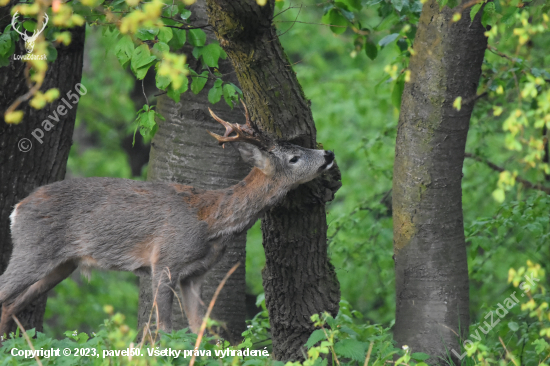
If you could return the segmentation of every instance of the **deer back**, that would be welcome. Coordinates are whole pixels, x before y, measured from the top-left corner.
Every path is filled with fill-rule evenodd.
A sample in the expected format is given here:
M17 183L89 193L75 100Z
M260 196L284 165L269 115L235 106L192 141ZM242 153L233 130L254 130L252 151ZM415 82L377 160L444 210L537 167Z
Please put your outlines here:
M186 262L204 251L198 243L206 241L208 225L197 217L198 209L186 204L184 198L201 192L186 186L108 178L87 178L61 181L38 189L17 205L12 216L12 236L19 251L38 252L45 258L57 257L56 262L80 258L83 265L112 269L133 271L153 265L171 265L167 262Z

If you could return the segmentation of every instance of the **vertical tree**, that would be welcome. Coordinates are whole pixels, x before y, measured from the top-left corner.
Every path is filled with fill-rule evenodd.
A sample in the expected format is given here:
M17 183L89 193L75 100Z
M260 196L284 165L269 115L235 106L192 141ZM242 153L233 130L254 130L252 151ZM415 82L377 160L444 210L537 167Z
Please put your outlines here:
M215 131L220 129L219 123L212 119L208 112L209 107L215 110L217 115L226 120L240 123L244 121L243 111L237 107L232 109L223 101L211 106L206 95L215 82L210 79L203 90L197 95L189 91L181 95L181 101L176 103L165 95L158 97L157 111L164 116L165 121L159 123L159 129L151 143L150 164L148 170L148 180L172 181L204 189L218 189L230 186L243 179L251 169L245 165L236 149L230 148L222 149L205 130ZM208 273L202 286L202 298L207 306L219 283L234 264L242 263L229 279L218 297L211 317L223 324L222 334L233 342L241 340L241 335L245 329L245 318L246 314L245 299L246 284L245 280L246 234L243 234L229 246L222 260ZM140 327L149 320L152 300L150 277L140 277L140 288L139 323ZM206 5L204 1L199 1L189 8L192 12L191 24L198 26L207 25ZM180 306L181 301L174 297L173 312L174 329L188 327L187 321ZM219 69L226 80L238 84L230 61L219 59ZM200 73L201 62L189 57L190 68ZM209 42L215 37L212 31L204 28ZM191 54L192 47L188 44L183 50L186 54ZM181 296L178 290L176 295Z
M424 4L414 44L414 54L410 61L410 82L406 83L403 93L396 145L393 188L394 243L396 277L396 320L394 334L399 345L408 345L413 351L422 351L432 355L444 357L453 348L459 352L458 335L467 334L469 321L469 295L468 272L463 222L461 181L466 140L487 41L480 21L481 11L471 23L468 8L463 9L461 21L452 22L453 10L440 6L436 0L430 0ZM453 104L458 97L462 98L461 108L454 108Z
M15 204L24 198L37 187L63 179L65 175L67 160L71 145L76 113L76 106L63 116L59 115L59 120L50 131L45 131L43 124L62 102L55 102L38 111L27 104L23 104L24 117L22 123L15 125L7 125L3 119L0 123L0 273L5 270L9 261L12 249L9 217ZM84 26L71 30L72 42L67 46L61 46L57 49L58 53L57 59L49 67L41 90L47 90L51 88L58 88L61 96L65 97L69 91L75 92L75 85L81 81L85 32ZM9 66L0 67L0 83L2 87L0 94L0 111L4 112L16 99L28 91L25 62L11 58ZM35 328L41 332L43 316L46 304L46 296L42 296L17 316L27 329ZM11 19L10 6L0 8L0 27L5 28ZM31 134L36 128L40 128L44 131L43 144L34 139ZM16 45L16 54L24 53L23 41Z
M338 170L334 170L333 174L301 186L288 194L282 204L268 211L262 219L263 243L266 256L266 265L263 271L263 281L270 318L274 358L278 360L297 360L303 357L302 347L313 330L310 315L325 312L336 315L340 296L339 286L334 269L327 256L326 219L325 202L332 199L334 193L340 186ZM309 104L300 86L290 63L284 52L272 23L274 4L272 0L262 7L254 0L207 0L209 20L222 47L227 53L233 64L253 121L260 130L274 138L288 141L309 148L316 148L316 131Z

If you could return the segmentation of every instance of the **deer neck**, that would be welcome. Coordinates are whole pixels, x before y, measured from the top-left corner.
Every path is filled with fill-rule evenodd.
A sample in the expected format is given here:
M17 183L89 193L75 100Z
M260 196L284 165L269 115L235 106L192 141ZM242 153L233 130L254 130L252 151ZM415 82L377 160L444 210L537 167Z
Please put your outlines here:
M253 168L249 175L243 180L235 185L225 189L205 192L196 197L197 206L199 220L205 221L208 225L209 237L213 239L222 235L237 234L249 229L263 213L267 209L279 202L289 190L281 181L267 177L259 168Z

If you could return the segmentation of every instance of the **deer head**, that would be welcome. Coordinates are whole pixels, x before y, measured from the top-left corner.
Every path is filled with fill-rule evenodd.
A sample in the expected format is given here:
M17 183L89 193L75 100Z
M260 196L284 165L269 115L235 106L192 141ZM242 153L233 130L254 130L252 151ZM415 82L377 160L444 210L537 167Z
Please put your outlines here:
M31 37L27 35L24 29L22 33L17 27L16 23L18 16L18 12L16 12L12 19L12 26L15 31L20 34L25 42L25 48L28 53L32 53L34 48L35 42L37 38L42 32L45 28L47 24L49 19L47 14L44 14L44 20L42 25L42 29L39 30L35 29Z
M332 151L309 149L298 146L287 142L275 141L267 138L257 131L251 124L246 105L242 101L245 111L246 123L242 125L226 122L217 116L209 109L213 118L224 126L226 130L223 136L218 135L208 131L221 145L234 142L244 161L260 169L267 177L280 181L286 188L291 189L301 184L311 180L332 167L334 160L334 155Z

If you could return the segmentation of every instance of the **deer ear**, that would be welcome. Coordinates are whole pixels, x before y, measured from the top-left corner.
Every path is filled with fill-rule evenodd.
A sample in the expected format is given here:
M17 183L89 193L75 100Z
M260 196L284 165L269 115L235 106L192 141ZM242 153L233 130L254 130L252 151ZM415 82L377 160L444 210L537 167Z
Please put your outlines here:
M252 165L260 169L265 173L269 175L270 168L271 166L269 158L268 153L262 150L256 146L248 143L235 143L236 146L241 155L242 159L247 163Z

